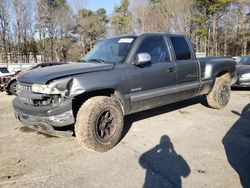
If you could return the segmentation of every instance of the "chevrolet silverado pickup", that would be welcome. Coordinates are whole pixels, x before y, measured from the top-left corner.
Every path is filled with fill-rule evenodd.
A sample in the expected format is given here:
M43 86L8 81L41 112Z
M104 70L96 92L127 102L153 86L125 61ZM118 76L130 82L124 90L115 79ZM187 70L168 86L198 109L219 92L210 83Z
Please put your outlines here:
M223 57L219 58L213 57L209 58L197 59L190 41L186 36L181 35L158 33L145 33L137 35L127 35L103 40L96 45L79 63L52 67L30 71L18 77L17 91L18 95L13 101L13 105L16 118L29 128L52 135L69 135L75 134L76 138L81 145L88 149L101 152L108 151L120 141L124 125L123 119L125 115L161 106L201 95L205 96L210 107L220 109L228 104L231 91L230 86L235 83L236 79L235 63L232 59ZM75 131L69 132L61 129L72 125Z

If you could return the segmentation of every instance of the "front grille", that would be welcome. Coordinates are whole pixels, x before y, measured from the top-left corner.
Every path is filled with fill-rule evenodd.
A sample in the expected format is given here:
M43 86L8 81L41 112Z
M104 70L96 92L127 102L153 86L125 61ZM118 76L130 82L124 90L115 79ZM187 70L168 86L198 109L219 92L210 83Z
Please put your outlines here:
M32 91L32 85L30 84L22 83L18 82L17 87L17 94L20 99L25 103L32 104L30 105L34 105L34 98L33 94L34 95Z
M29 105L38 106L44 106L49 105L53 103L56 103L61 101L61 99L59 95L55 95L41 94L32 92L32 84L30 84L18 82L17 87L17 92L18 96L22 101L24 103Z
M30 84L24 84L19 82L18 87L18 88L21 92L25 92L23 91L28 92L32 92L32 85Z

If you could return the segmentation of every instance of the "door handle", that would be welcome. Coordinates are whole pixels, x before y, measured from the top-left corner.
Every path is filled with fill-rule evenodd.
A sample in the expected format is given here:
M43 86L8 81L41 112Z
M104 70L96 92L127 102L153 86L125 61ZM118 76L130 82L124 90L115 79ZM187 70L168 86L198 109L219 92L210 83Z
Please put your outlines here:
M172 67L174 68L169 68L168 67L167 72L176 72L176 68Z

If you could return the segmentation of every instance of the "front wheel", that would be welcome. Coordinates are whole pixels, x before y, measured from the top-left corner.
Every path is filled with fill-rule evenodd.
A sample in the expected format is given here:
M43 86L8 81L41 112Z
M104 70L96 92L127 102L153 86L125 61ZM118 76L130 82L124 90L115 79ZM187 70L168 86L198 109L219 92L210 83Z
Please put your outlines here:
M12 95L17 95L17 81L16 80L11 82L10 82L6 90L7 94Z
M231 94L230 80L230 76L227 74L224 75L220 77L216 78L214 86L212 90L207 96L207 101L209 106L216 109L221 109L225 107L229 102Z
M94 151L103 152L107 151L111 149L120 141L123 129L123 115L122 111L118 102L109 97L103 96L97 96L99 97L94 97L87 100L81 107L78 112L76 120L75 129L75 134L78 141L82 146L86 148Z

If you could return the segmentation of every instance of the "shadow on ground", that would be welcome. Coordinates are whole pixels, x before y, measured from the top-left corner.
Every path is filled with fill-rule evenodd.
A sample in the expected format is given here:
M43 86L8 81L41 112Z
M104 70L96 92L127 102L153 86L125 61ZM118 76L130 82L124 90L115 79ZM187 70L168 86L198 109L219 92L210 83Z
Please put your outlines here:
M133 114L126 116L125 115L124 125L123 138L124 138L130 129L134 122L149 118L155 116L173 111L179 110L183 108L197 104L201 104L204 106L208 107L208 105L205 97L199 96L197 97L179 102L178 102L160 107ZM180 110L180 113L184 113L186 112L181 112Z
M233 111L231 112L233 113L240 116L240 118L230 129L226 134L223 139L222 141L224 146L228 161L230 164L238 174L242 185L245 188L250 188L250 104L248 104L243 110L241 113Z
M232 89L231 87L232 91L250 91L250 87L232 87Z
M168 136L165 135L161 137L160 143L153 148L141 155L139 160L139 164L146 170L146 174L145 181L143 186L144 188L151 187L182 187L181 177L187 177L190 173L190 168L189 166L182 156L177 154L171 141Z

